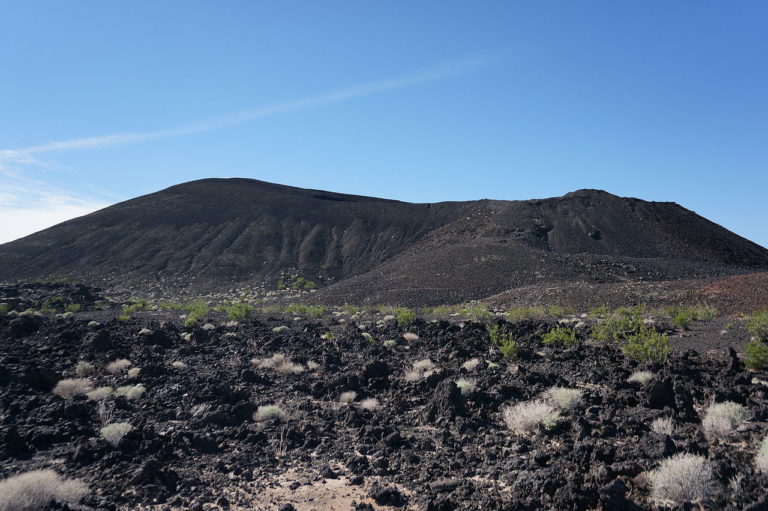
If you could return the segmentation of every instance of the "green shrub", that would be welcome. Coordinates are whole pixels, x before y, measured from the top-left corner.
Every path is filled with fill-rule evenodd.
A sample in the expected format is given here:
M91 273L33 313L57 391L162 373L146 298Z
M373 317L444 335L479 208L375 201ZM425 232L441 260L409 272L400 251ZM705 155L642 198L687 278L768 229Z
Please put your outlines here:
M171 302L165 301L167 302L160 302L157 306L160 310L179 311L186 309L183 304L176 302Z
M671 318L673 323L679 328L688 329L692 321L702 321L711 320L716 314L716 309L707 305L698 305L694 307L671 306L665 309L666 314Z
M490 319L492 315L485 305L479 304L475 304L473 305L468 305L464 306L456 312L460 313L459 314L467 316L471 319L475 321L481 321L485 320Z
M394 309L394 313L397 323L401 326L405 326L413 322L416 316L414 311L408 308L403 307L399 307Z
M519 358L519 345L513 338L511 333L501 332L501 328L500 325L487 325L486 329L488 331L491 342L497 346L502 354L506 358Z
M73 312L71 313L78 312L81 308L81 304L75 303L71 303L64 306L64 311L67 312Z
M253 310L252 306L245 303L230 303L226 304L220 305L214 309L217 311L226 313L228 319L232 321L243 321L250 315Z
M643 326L644 307L623 307L617 309L609 316L593 327L591 334L594 339L604 341L610 341L617 342L640 330Z
M363 331L362 335L365 340L369 343L374 344L376 341L373 336L370 333L364 332Z
M510 322L516 322L528 319L540 319L545 317L547 313L543 307L518 307L509 309L505 314Z
M560 326L542 335L542 342L547 345L556 344L560 344L566 347L576 345L578 342L575 331L569 328Z
M187 318L184 323L184 327L190 328L196 325L200 321L208 315L209 311L208 304L199 299L191 301L186 307L188 310Z
M4 314L8 313L9 309L9 307L7 303L0 303L0 314Z
M745 364L750 369L756 370L768 366L768 344L766 344L761 341L749 341L745 347Z
M768 309L764 309L764 310L753 313L750 317L747 323L747 331L761 341L768 341Z
M638 332L629 336L626 343L622 347L622 351L630 358L639 362L651 362L664 363L669 359L670 349L668 336L644 325Z
M123 314L118 317L118 320L121 322L128 322L131 318L131 316Z
M593 308L588 311L588 315L591 317L597 317L601 318L607 316L610 312L608 307L606 305L602 305L597 307Z
M123 312L125 315L129 315L133 314L138 311L146 310L148 303L146 299L133 299L130 305L123 306Z

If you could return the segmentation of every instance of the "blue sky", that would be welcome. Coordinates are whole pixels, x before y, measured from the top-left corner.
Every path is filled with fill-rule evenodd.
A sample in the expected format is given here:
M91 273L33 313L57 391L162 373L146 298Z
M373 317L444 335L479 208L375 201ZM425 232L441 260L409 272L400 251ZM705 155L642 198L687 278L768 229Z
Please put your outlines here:
M422 202L480 199L526 199L561 195L578 188L596 188L649 200L674 201L762 245L768 245L765 198L768 187L768 30L768 3L754 1L534 2L205 1L57 1L5 0L0 11L0 243L101 207L185 181L208 177L248 177L297 186Z

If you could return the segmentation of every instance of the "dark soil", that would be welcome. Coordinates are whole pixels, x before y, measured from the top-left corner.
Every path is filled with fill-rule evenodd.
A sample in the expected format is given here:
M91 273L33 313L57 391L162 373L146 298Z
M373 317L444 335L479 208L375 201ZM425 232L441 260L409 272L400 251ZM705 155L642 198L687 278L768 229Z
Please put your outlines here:
M404 328L390 321L381 327L369 316L330 315L314 320L259 316L228 327L222 317L209 317L211 326L184 329L175 314L145 312L124 323L115 319L118 310L96 311L88 305L71 317L0 315L0 478L36 468L54 468L57 472L86 481L91 490L79 509L276 509L565 510L617 510L652 509L646 473L675 452L703 453L716 470L717 492L710 500L677 509L764 510L768 475L756 473L751 462L768 422L768 372L747 372L734 352L712 357L679 346L668 365L640 365L626 358L618 348L589 341L589 324L578 330L579 344L571 349L545 347L540 336L556 325L555 320L499 324L521 344L521 360L506 360L490 342L483 323L418 320ZM507 406L537 397L554 385L583 389L584 403L565 413L555 428L520 437L505 426L500 412ZM83 359L95 364L94 386L144 385L147 391L140 399L110 398L104 410L85 398L63 399L50 392L57 380L74 377L74 366ZM725 440L709 441L701 431L701 410L714 401L732 400L748 406L753 418ZM104 422L128 421L136 428L115 448L99 437ZM304 367L302 374L283 374L251 363L280 353ZM19 305L46 297L40 287L4 288L6 303L15 292ZM105 364L124 357L142 370L136 378L106 373ZM434 374L412 382L404 376L414 362L428 358L437 366ZM283 420L254 421L253 412L267 404L279 404L287 414ZM670 437L651 432L649 423L657 417L673 417L677 431ZM652 370L655 379L646 387L626 381L636 369ZM476 390L465 397L455 385L459 377L475 380ZM377 398L381 408L369 411L360 405L366 398ZM341 392L356 391L353 403L339 404ZM483 361L471 372L461 366L474 357ZM694 342L703 322L681 337ZM405 341L404 332L417 333L418 340ZM372 343L362 335L361 325L374 337ZM170 365L178 360L187 364L183 371ZM100 298L95 290L86 290L94 301ZM657 327L673 334L671 326L661 324ZM722 328L716 319L709 330ZM320 338L331 331L334 339Z

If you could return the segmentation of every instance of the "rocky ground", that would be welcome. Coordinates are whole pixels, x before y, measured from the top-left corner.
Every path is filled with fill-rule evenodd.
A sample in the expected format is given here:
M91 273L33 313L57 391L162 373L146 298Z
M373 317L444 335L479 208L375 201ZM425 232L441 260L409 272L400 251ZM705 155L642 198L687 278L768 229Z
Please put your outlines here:
M118 321L119 309L98 310L99 292L82 286L32 287L2 287L3 301L16 311L39 304L55 293L82 307L71 314L0 314L0 479L31 470L48 468L88 484L87 494L71 509L185 509L330 510L411 509L443 511L458 509L523 510L767 509L768 475L756 471L753 460L768 427L768 371L749 372L729 345L740 347L748 337L737 317L721 317L681 332L661 320L654 328L670 334L674 352L668 364L641 364L627 358L616 346L589 340L594 319L574 317L579 344L570 348L545 346L540 337L558 324L556 318L509 322L499 318L489 320L520 343L519 358L505 358L491 341L484 322L427 318L400 327L391 317L328 313L317 319L258 314L237 323L213 313L193 327L184 328L178 312L138 312L130 320ZM715 476L712 495L696 503L666 503L652 500L649 473L676 452L704 455ZM507 407L538 398L555 386L582 390L582 402L567 410L552 424L521 434L510 429L502 417ZM706 436L701 425L705 409L713 402L734 401L749 409L750 418L729 435ZM85 360L95 369L88 377L92 388L139 386L145 389L97 400L81 395L65 398L52 392L59 380L78 377L74 368ZM125 421L133 427L115 447L100 436L102 426ZM672 434L655 433L650 426L657 418L672 418ZM648 384L628 382L628 376L641 369L653 373ZM121 358L131 365L109 373L106 366ZM277 405L270 418L259 417L260 406Z

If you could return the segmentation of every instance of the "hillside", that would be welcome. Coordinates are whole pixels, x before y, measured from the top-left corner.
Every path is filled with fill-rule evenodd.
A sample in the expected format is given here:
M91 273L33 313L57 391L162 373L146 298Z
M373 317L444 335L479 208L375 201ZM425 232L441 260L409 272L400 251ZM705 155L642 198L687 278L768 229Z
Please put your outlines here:
M290 187L246 179L207 179L177 185L161 191L129 200L0 246L0 280L8 281L64 275L90 281L142 288L171 289L224 289L247 286L275 289L281 277L302 276L319 284L318 301L399 301L410 303L444 303L484 297L538 282L596 282L655 281L727 275L768 268L768 251L676 204L619 197L599 190L581 190L556 198L522 201L489 200L419 204Z

